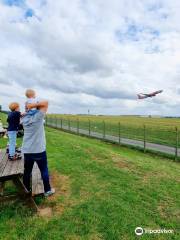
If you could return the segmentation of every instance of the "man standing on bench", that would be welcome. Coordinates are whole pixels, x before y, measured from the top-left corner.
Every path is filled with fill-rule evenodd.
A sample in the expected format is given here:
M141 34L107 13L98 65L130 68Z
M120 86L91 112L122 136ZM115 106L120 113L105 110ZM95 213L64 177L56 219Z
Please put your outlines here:
M48 102L46 101L42 101L42 102L27 104L27 107L30 111L30 109L35 108L39 110L34 115L26 114L23 117L21 121L23 125L24 129L24 134L22 147L22 151L24 155L24 171L23 182L28 192L31 192L31 187L30 180L34 163L35 162L36 162L40 170L44 186L44 194L46 197L51 195L55 193L55 189L51 188L49 181L48 167L47 160L46 149L46 145L44 125L44 118L48 108Z

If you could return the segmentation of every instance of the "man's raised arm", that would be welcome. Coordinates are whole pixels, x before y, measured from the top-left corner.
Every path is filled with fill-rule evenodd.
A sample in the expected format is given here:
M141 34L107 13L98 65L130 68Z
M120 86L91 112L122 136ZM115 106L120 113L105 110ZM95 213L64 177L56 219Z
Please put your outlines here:
M27 104L27 107L29 110L33 108L36 108L45 113L47 112L48 108L48 101L41 101L41 102L29 104Z

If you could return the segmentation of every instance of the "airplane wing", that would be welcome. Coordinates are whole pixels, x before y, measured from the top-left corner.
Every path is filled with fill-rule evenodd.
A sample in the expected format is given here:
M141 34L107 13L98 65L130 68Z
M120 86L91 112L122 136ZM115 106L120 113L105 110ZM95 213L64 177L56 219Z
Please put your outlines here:
M159 94L163 92L163 90L159 90L154 92L151 94L155 95Z
M144 93L141 93L138 95L147 96L148 98L149 94Z

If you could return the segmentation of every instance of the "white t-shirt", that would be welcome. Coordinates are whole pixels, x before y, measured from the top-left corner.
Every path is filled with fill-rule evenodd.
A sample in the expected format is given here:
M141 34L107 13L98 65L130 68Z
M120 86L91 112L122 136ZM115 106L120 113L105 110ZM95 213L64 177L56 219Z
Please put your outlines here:
M28 104L37 103L39 102L37 98L27 98L26 105ZM31 110L36 110L36 108L32 108Z

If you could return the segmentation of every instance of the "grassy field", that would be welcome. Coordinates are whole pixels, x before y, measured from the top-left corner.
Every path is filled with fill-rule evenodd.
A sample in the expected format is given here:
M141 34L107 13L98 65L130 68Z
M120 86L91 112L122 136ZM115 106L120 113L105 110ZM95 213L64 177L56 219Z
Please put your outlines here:
M162 127L166 128L171 127L180 127L180 118L169 118L149 117L129 116L105 116L85 115L71 115L53 114L49 114L49 116L53 116L65 119L69 119L74 120L78 119L81 121L88 121L89 119L92 121L96 122L100 122L104 121L108 123L118 124L120 122L125 125L129 125L138 126L140 127L145 124L148 126L155 127Z
M60 115L54 115L52 114L48 116L49 121L57 120L60 125L60 119L62 119L64 125L73 127L77 128L78 121L79 123L79 128L83 129L88 130L90 125L91 131L101 133L103 134L105 128L105 133L109 135L117 136L121 135L122 138L126 138L138 140L144 141L144 130L145 132L147 142L156 143L175 147L177 143L177 134L180 139L180 132L178 129L176 134L176 128L180 127L180 119L174 118L173 119L169 118L147 118L128 116L90 116ZM177 145L180 147L180 140Z
M59 125L62 118L63 124L67 126L69 125L76 129L79 123L79 128L89 131L89 126L91 131L96 132L103 134L105 128L105 134L115 136L119 136L119 132L122 138L127 138L131 139L144 141L144 134L146 137L146 141L153 143L161 144L174 147L177 145L180 147L180 119L176 118L147 118L132 116L103 116L71 115L49 114L48 117L49 121L57 121ZM1 114L0 119L1 117L6 125L6 116Z
M53 197L46 199L37 198L36 200L41 210L49 208L52 212L46 216L39 216L35 215L18 201L7 204L0 205L0 239L13 240L94 240L132 240L137 239L133 230L138 226L153 229L173 229L176 234L160 235L153 236L146 234L141 239L175 240L180 238L177 233L180 214L179 210L180 200L178 197L180 176L180 165L167 159L149 155L130 149L109 144L96 140L77 136L48 128L46 129L47 141L47 148L50 172L52 185L56 188L56 193ZM6 145L6 139L0 139L1 147ZM15 191L10 184L6 191Z

